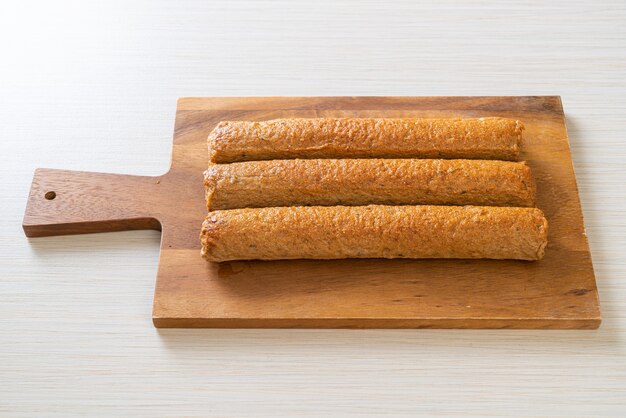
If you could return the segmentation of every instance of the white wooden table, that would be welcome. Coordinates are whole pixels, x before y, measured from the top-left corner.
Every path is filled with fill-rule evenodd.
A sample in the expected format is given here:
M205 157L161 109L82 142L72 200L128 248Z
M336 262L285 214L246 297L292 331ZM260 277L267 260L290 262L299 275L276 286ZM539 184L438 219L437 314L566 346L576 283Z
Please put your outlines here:
M316 0L297 4L287 1L184 1L4 2L0 7L0 365L0 416L322 416L326 415L523 416L626 416L626 25L626 4L622 1L522 2L518 3L445 1L432 5L405 2ZM168 167L176 99L180 96L250 95L512 95L557 94L562 95L605 320L598 331L289 330L156 330L151 323L151 305L160 238L157 232L132 232L26 240L20 226L33 169L44 167L150 175L162 174Z

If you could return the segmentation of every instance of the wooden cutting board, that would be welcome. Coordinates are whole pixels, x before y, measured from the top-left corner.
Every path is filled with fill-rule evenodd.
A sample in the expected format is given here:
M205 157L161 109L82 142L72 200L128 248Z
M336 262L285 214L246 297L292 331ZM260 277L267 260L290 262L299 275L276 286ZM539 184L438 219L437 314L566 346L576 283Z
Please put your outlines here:
M601 320L597 290L585 232L560 97L407 97L183 98L178 101L171 170L158 178L45 169L36 170L23 223L25 234L30 237L115 231L133 229L162 229L161 250L152 316L156 327L420 328L597 328ZM209 263L200 257L199 230L206 212L202 176L207 164L206 136L221 119L258 120L291 117L473 117L498 116L521 119L525 126L523 156L530 164L538 184L538 207L543 209L550 223L549 242L545 258L538 262L482 260L368 260L247 262Z

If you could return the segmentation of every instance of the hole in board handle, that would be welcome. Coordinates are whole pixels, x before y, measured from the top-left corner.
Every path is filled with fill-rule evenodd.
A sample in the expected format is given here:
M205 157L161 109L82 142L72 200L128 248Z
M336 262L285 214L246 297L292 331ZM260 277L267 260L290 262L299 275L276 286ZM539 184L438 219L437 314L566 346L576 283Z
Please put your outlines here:
M44 196L46 200L51 200L55 199L56 195L57 194L53 191L48 191L50 192L46 192Z

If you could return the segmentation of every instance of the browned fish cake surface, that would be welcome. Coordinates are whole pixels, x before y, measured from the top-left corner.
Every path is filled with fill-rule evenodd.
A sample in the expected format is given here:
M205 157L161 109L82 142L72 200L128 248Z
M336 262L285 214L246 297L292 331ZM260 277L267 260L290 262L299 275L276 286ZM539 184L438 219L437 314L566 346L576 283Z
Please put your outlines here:
M346 206L282 207L225 210L210 212L203 223L201 235L202 253L208 260L217 262L246 259L270 260L285 259L398 258L479 258L537 260L542 258L547 241L548 226L542 211L534 208L459 206L392 206L370 205L350 207Z
M265 121L223 121L209 134L208 141L210 161L216 163L258 160L304 158L441 158L518 160L523 127L520 121L496 117L470 119L446 118L438 119L392 118L337 118L281 119Z
M356 206L373 204L396 205L460 205L532 207L535 203L535 184L529 167L522 162L479 160L382 159L316 159L312 160L277 160L242 162L227 164L211 164L205 174L208 210L213 210L255 207L290 206L307 205L311 206L350 205Z

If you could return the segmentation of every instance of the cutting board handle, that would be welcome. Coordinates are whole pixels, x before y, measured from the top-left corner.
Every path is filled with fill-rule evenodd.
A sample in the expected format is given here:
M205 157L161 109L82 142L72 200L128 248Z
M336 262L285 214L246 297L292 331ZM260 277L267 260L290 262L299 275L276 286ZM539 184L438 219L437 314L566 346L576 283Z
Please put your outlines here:
M145 229L161 229L158 213L155 213L163 198L160 188L161 177L136 176L49 169L36 169L34 176L23 221L23 228L27 237L33 237Z

